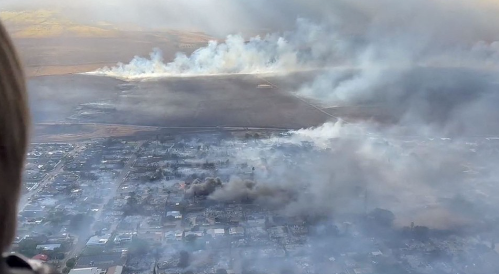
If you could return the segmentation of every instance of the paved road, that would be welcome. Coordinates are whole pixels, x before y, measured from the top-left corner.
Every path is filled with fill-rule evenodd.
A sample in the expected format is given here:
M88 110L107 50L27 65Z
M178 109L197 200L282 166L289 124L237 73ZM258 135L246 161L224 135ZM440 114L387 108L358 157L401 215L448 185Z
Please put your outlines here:
M99 209L94 217L94 222L91 224L89 229L81 232L77 237L77 241L73 248L61 263L60 270L64 268L67 260L71 258L79 256L84 249L88 240L91 236L95 235L96 230L94 228L96 222L101 218L103 211L104 206L112 199L114 198L117 191L119 187L125 180L129 174L131 168L136 161L137 157L137 153L140 148L144 142L139 142L136 147L131 157L129 158L119 176L115 181L114 188L110 195L100 205ZM109 232L113 232L116 228L117 224L113 224Z
M59 122L55 123L38 123L35 125L76 125L99 126L110 126L133 127L143 129L157 130L162 129L197 129L202 130L206 129L215 130L284 130L293 130L293 128L275 127L248 127L226 126L175 126L169 127L153 126L149 126L129 124L122 124L100 123L76 123ZM331 116L330 114L327 115Z
M118 178L117 178L115 182L113 191L111 192L112 194L108 196L106 200L102 203L95 217L95 220L99 220L102 214L103 210L103 208L109 201L110 200L114 198L118 189L122 184L128 176L131 168L136 161L137 159L137 153L140 148L144 143L144 141L140 141L137 145L131 156L126 163ZM93 230L94 223L91 228L92 232Z
M23 195L20 200L18 208L18 212L20 212L30 203L30 198L37 194L48 184L55 178L55 176L61 172L64 165L62 160L57 163L57 164L52 171L46 174L46 175L41 181L36 188ZM81 144L78 145L71 151L66 154L65 157L70 157L75 156L82 151L85 147L85 145Z
M291 92L290 94L297 99L305 103L314 108L320 112L332 118L334 118L338 120L343 120L342 118L335 116L327 112L322 108L314 104L313 104L309 101L302 98ZM264 78L264 75L259 75L256 77L263 81L270 85L270 86L274 88L278 88L279 87L275 84L269 81L268 79Z

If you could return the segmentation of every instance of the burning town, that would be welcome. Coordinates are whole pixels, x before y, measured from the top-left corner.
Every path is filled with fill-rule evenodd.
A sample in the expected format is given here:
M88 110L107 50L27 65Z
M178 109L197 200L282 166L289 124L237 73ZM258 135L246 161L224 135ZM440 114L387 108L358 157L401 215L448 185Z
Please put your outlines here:
M0 4L0 18L11 36L25 70L32 124L30 143L24 166L22 192L19 198L16 235L8 250L52 267L57 273L72 274L406 274L467 274L498 273L499 264L499 170L499 4L489 0L310 0L264 0L111 1L7 0Z

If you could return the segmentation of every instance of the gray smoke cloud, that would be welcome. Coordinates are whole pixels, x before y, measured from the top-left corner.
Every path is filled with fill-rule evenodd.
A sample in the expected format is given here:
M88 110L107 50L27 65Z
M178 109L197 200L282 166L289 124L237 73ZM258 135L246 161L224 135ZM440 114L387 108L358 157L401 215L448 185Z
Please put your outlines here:
M95 0L75 0L71 1L51 0L4 0L0 5L3 10L29 10L44 9L60 11L63 15L77 22L88 24L94 24L98 22L108 22L118 29L127 30L140 30L153 31L169 29L196 31L201 31L219 37L223 37L230 33L245 31L280 29L291 26L299 13L298 4L283 0L276 0L270 3L264 0L247 1L243 0L201 0L185 1L179 0L161 1L147 0L139 2L132 0L112 0L103 2ZM190 20L185 20L187 16Z
M331 71L317 77L310 83L305 84L297 91L298 95L311 99L333 112L337 109L356 107L360 112L366 107L373 107L373 112L374 121L379 123L394 122L400 127L405 127L408 134L426 134L424 130L436 132L443 136L489 136L498 135L499 126L492 117L499 115L494 105L499 100L495 92L497 85L495 78L498 72L463 68L410 68L406 69L381 69L345 71Z
M248 40L241 35L229 35L223 43L214 41L190 55L179 53L173 61L163 59L160 51L154 49L149 58L136 56L130 63L95 71L90 74L109 76L127 79L139 79L156 77L210 75L215 74L285 72L322 67L336 68L324 77L333 79L328 88L335 87L328 97L344 100L357 96L362 97L359 90L382 85L385 81L393 81L398 75L384 75L386 70L408 70L418 67L458 67L488 69L497 69L497 32L493 23L499 23L492 11L497 10L497 6L487 1L473 2L462 0L449 4L444 1L409 1L402 4L389 0L376 2L358 1L318 1L305 4L299 1L293 1L291 6L303 10L303 15L310 15L314 22L300 19L292 31L272 33L262 37L254 37ZM357 72L345 82L344 78L352 71L346 69L338 70L338 68L354 68ZM443 16L451 11L454 16Z
M476 176L468 172L481 167L489 171L490 163L498 160L496 155L485 156L474 147L492 145L495 141L482 138L470 140L460 139L436 138L435 132L426 136L406 136L402 129L395 127L378 127L370 123L348 124L337 122L325 124L321 127L294 131L290 136L271 138L238 150L238 158L256 167L255 182L234 178L213 191L208 198L224 202L249 202L279 210L287 216L327 216L341 219L345 216L363 214L377 208L385 208L395 213L397 225L406 226L412 222L438 229L449 229L468 225L493 212L494 203L487 205L481 200L483 193L497 192L497 188L490 189L490 182L496 174L482 171ZM454 201L457 197L487 210L478 215L472 210L463 211Z
M339 56L338 52L342 50L339 42L335 42L336 37L329 32L325 26L318 25L307 20L299 19L295 30L291 32L269 34L263 37L257 36L247 40L241 35L229 35L223 43L212 41L205 47L200 48L188 56L183 53L178 53L172 62L165 62L160 49L154 49L148 58L136 56L129 64L120 64L111 68L103 68L87 74L115 77L128 80L150 78L156 78L174 76L198 76L228 74L246 74L255 73L286 72L320 67Z
M496 140L499 133L497 84L498 30L497 5L488 1L433 1L361 0L337 1L314 0L306 2L292 1L291 6L303 8L303 13L316 21L300 20L294 31L277 33L248 41L242 36L229 36L224 43L213 42L191 55L179 54L175 60L164 60L158 50L148 58L137 57L130 63L97 71L92 74L129 79L139 79L170 76L196 76L200 75L299 71L319 68L308 83L286 90L315 103L325 111L341 118L317 127L290 132L289 136L251 142L234 152L240 160L255 168L255 181L233 178L228 183L213 179L192 182L186 193L189 198L197 196L228 203L235 201L248 202L273 208L288 216L318 216L340 221L364 214L378 208L388 209L394 213L397 227L409 226L411 222L437 229L451 229L486 223L495 230L494 220L498 219L496 198L498 194L496 165L499 161ZM341 110L351 108L358 113L366 108L375 109L356 120L344 116ZM341 244L329 237L318 237L317 241L326 243L328 251ZM362 246L366 254L371 246L351 237L350 244ZM268 73L268 80L289 83ZM312 242L313 249L320 250L320 244Z
M497 5L489 1L458 1L450 3L446 1L407 1L403 4L388 0L371 2L367 1L332 1L329 6L337 8L323 12L332 14L330 22L337 29L349 29L358 39L343 39L349 45L356 44L353 50L349 47L344 58L352 69L343 69L329 67L312 81L304 84L296 91L297 95L311 100L333 112L337 108L374 106L376 110L365 118L373 118L375 122L395 122L400 131L403 126L408 134L416 135L434 133L446 136L489 136L498 134L499 125L490 119L499 114L494 106L498 99L496 94L497 82L494 80L498 73L496 16ZM318 8L328 5L321 1L314 1Z
M244 180L234 177L227 183L223 185L223 187L217 189L207 197L211 199L224 202L229 202L256 203L264 205L270 208L279 208L285 206L291 202L296 194L294 189L288 186L278 186L266 184L258 184L257 182L249 180Z
M217 178L206 178L203 182L198 179L194 180L189 186L186 191L186 195L189 197L202 197L207 196L214 192L217 188L222 186L222 182Z
M179 53L174 60L164 60L159 51L153 51L150 58L136 57L130 63L89 73L127 79L139 79L170 76L193 76L217 74L257 73L301 71L320 68L312 81L292 90L296 95L315 101L328 112L334 112L337 107L355 107L374 106L378 112L391 118L387 121L379 120L375 114L365 115L362 122L350 121L349 117L343 117L348 123L332 122L316 128L294 132L291 137L278 141L300 146L304 142L312 142L314 149L312 153L301 152L290 156L256 147L240 153L255 154L267 161L254 164L268 167L255 182L234 179L222 187L210 181L192 185L187 194L198 193L220 201L245 199L275 205L274 198L283 204L283 211L292 215L316 211L322 214L340 214L365 210L362 195L368 195L368 200L374 205L398 211L397 218L408 216L422 204L440 204L442 199L462 194L469 179L463 172L469 170L464 166L482 166L485 161L470 153L467 138L481 138L483 142L499 132L496 89L498 38L497 5L489 1L403 1L388 0L372 1L332 1L316 0L307 2L291 1L289 15L295 20L298 15L315 21L300 19L294 28L247 40L243 35L231 35L223 42L213 42L189 55ZM448 216L458 216L453 220L464 220L468 218L444 206L439 212ZM489 173L473 180L483 182L492 180L495 174ZM255 3L253 7L257 10L263 3ZM486 159L493 162L498 160L491 156ZM451 141L443 141L444 137L452 137Z

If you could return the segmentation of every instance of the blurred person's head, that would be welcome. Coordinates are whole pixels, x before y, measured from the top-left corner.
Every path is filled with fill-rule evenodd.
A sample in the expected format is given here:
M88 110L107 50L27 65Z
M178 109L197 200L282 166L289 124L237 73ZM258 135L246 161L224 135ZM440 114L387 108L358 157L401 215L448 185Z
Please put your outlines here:
M21 189L21 179L28 139L28 134L29 116L27 106L27 100L25 80L21 66L13 45L4 27L0 23L0 244L2 253L7 250L15 234L16 227L17 205Z

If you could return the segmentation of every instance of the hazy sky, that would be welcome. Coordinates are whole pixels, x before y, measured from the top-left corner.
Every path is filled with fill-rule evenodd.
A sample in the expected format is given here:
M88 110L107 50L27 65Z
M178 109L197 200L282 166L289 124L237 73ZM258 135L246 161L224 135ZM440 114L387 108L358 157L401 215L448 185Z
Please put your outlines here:
M160 29L169 28L201 30L210 33L221 35L225 35L231 32L265 29L269 28L274 29L290 28L298 17L308 15L299 13L298 4L290 3L292 1L278 0L269 1L261 0L193 0L189 1L175 0L165 0L161 1L149 0L138 1L130 0L112 0L108 1L86 0L63 1L55 0L42 1L38 0L33 1L23 0L9 0L0 2L0 8L4 10L45 9L58 9L66 16L74 20L86 23L104 21L126 26L138 26L144 28Z
M204 68L215 68L210 73L242 72L256 64L266 64L298 56L304 45L310 46L309 62L338 59L347 61L356 69L349 71L326 71L302 87L296 87L297 94L331 105L381 104L388 113L398 118L395 125L379 130L371 124L359 124L380 136L447 136L458 138L464 136L489 136L490 132L499 133L496 73L468 70L461 67L483 67L491 61L497 70L499 62L499 43L490 43L499 40L499 17L497 1L481 0L156 0L98 0L49 1L7 0L0 4L1 9L47 8L59 10L73 20L85 22L107 21L119 25L137 26L153 29L175 28L194 29L221 36L238 31L269 29L295 29L297 17L309 18L317 28L303 28L307 30L319 29L320 38L312 32L296 30L286 44L279 38L247 43L242 39L224 45L207 47L193 56L183 56L169 65L179 64L197 73ZM351 141L352 133L357 135L355 124L327 124L319 129L300 131L297 136L312 136L305 141L327 140L332 147L331 153L307 158L305 167L297 174L292 168L282 167L283 173L293 174L293 179L303 176L303 181L315 183L309 195L301 196L292 211L321 208L334 210L337 204L330 202L333 196L339 205L344 203L343 197L351 197L349 186L354 182L362 182L380 192L371 194L370 199L384 201L387 195L400 197L400 204L388 209L423 205L425 200L408 200L415 192L420 197L452 197L460 192L467 182L462 174L462 163L472 162L471 166L482 166L482 158L470 159L468 151L455 150L450 146L436 146L419 158L412 151L386 141L374 143L369 137ZM152 62L146 59L133 59L130 66L118 67L118 71L128 73L139 67L139 73L148 72L154 73L161 59L152 57ZM244 61L236 70L227 70L224 65L233 60ZM495 173L475 179L486 183L497 178ZM274 171L278 169L283 155L276 155ZM437 67L457 64L456 68L443 70ZM494 199L490 212L497 213L497 206ZM498 158L494 156L487 160L496 165ZM420 69L421 64L429 64L426 69ZM219 67L213 60L221 61Z
M3 0L0 4L1 10L26 9L57 9L74 20L88 22L104 21L127 26L139 26L145 28L183 28L201 30L209 33L221 35L239 31L267 29L292 29L297 18L303 17L319 21L331 21L356 31L365 29L367 25L381 24L385 27L390 24L385 20L392 20L391 28L402 29L407 26L413 27L413 23L417 20L420 30L427 30L429 25L437 30L442 29L441 22L451 22L454 30L450 32L448 27L438 35L449 36L483 36L495 31L497 24L498 1L486 0L461 0L409 1L379 0L375 1L357 0L271 0L161 0L110 0L106 1L94 0Z

